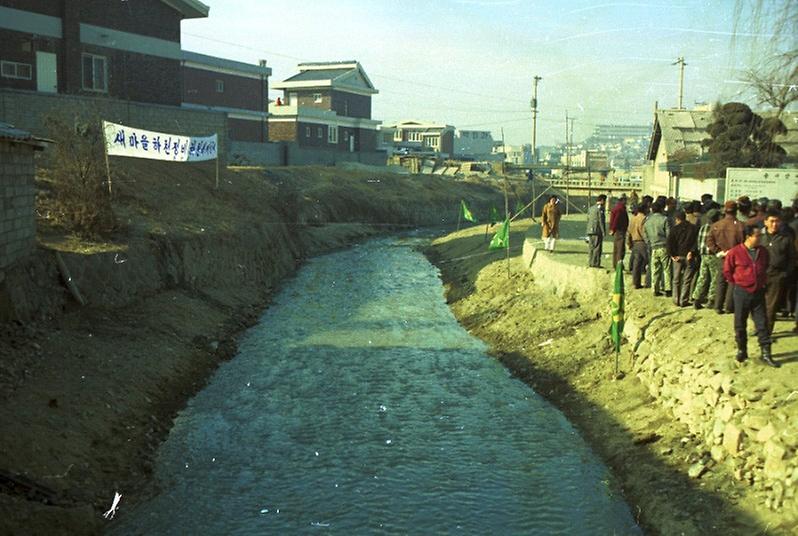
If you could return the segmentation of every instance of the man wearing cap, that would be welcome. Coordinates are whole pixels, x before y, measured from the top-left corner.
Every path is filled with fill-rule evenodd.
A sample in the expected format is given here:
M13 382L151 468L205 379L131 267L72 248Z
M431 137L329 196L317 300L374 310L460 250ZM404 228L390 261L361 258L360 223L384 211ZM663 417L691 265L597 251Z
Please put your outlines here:
M588 210L586 232L589 243L589 267L601 267L602 244L606 230L606 222L604 205L606 201L606 195L602 194L597 197L596 203Z
M622 262L625 255L625 240L629 225L629 220L626 208L626 195L622 194L619 198L616 204L611 211L610 218L610 234L614 236L613 247L613 271L618 262Z
M722 259L727 255L728 251L743 241L743 230L744 224L737 220L737 205L735 201L729 200L724 203L724 218L712 225L706 240L707 249L710 254ZM724 278L721 272L717 279L717 289L714 306L718 314L733 311L732 298L732 290L728 279Z
M734 304L734 328L737 347L736 361L743 362L748 358L746 325L749 314L753 319L761 352L761 358L767 365L777 368L782 366L772 360L771 349L771 342L765 308L765 297L766 273L769 261L768 250L760 245L761 238L760 227L753 225L744 225L744 241L729 249L724 259L723 276L733 286Z

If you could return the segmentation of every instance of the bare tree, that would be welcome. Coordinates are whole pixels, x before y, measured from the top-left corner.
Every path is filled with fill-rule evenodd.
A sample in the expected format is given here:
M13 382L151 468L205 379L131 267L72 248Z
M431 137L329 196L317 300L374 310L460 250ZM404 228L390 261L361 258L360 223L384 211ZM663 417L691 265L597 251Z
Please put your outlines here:
M751 42L752 66L744 72L743 77L753 90L760 104L769 104L777 110L778 116L792 103L798 101L798 34L794 31L798 24L798 3L794 0L736 0L734 12L734 30L735 34L744 26L749 34L758 35L768 38L763 42L754 38ZM732 47L736 39L732 37Z
M777 117L781 116L782 112L792 103L798 101L798 49L775 57L758 67L751 68L745 72L744 78L752 87L760 104L768 104L777 109Z

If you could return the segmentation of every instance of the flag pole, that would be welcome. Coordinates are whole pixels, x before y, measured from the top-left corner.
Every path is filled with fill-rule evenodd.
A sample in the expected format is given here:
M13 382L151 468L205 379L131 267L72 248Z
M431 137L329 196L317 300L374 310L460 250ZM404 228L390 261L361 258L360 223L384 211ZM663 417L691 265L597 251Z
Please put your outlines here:
M104 156L106 168L108 189L109 193L109 197L112 196L112 184L111 179L109 158L108 151L108 141L106 136L105 127L105 122L101 120L101 129L103 138Z
M509 216L510 218L509 209L509 203L507 189L507 178L505 175L504 187L505 211L506 221L508 221L508 225L506 247L506 254L507 270L508 280L510 277L510 264L509 247L510 241Z
M218 191L219 187L219 151L217 146L216 166L216 183L215 187Z
M457 230L459 233L461 220L463 210L462 203L462 199L461 201L461 205L458 210L457 229Z

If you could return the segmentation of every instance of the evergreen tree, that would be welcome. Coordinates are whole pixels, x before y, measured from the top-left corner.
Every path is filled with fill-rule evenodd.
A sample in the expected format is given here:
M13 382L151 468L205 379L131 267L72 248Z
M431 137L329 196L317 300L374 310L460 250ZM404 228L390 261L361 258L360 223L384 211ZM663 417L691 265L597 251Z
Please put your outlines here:
M773 137L787 132L786 128L778 117L764 119L755 113L745 103L731 102L722 105L718 104L714 110L713 121L706 129L710 136L702 141L702 146L707 148L711 168L715 176L725 177L727 167L777 167L783 163L786 158L786 151L773 141Z

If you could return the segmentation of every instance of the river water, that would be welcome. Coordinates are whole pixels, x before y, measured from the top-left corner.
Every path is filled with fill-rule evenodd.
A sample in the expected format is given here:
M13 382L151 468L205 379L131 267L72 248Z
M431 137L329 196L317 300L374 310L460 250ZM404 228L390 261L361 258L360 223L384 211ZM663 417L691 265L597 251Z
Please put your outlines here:
M479 535L564 534L641 534L624 502L615 489L605 468L562 414L486 354L486 346L459 326L446 304L437 270L414 248L419 238L377 239L351 249L312 259L283 288L259 322L241 339L238 357L221 366L206 388L187 404L158 453L155 469L156 495L129 511L123 511L111 534L249 535L254 534L475 534Z

